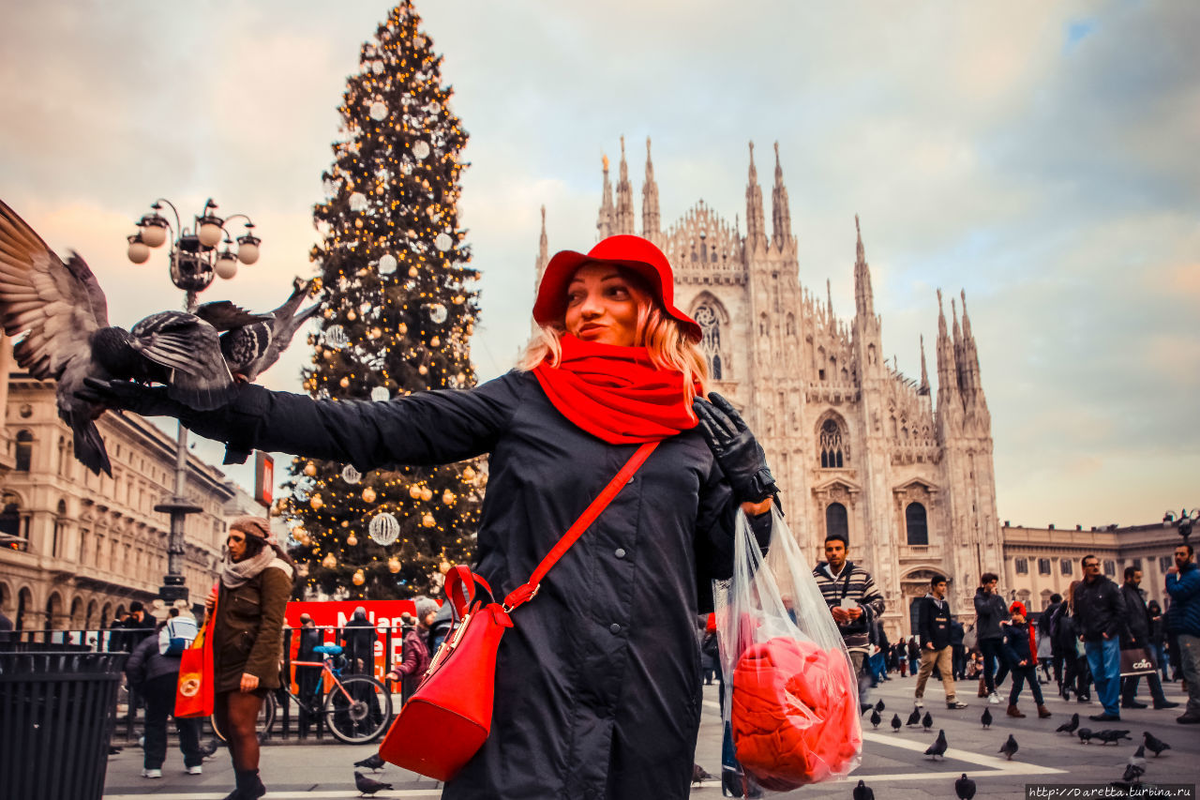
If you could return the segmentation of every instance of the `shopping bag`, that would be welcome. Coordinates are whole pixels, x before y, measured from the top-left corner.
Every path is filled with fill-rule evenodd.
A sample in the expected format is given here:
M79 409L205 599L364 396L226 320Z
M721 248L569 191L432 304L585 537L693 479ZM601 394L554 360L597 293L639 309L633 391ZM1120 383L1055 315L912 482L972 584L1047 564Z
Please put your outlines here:
M788 791L804 785L845 777L861 762L862 732L858 704L858 685L845 644L796 541L778 511L773 509L773 528L768 553L764 559L743 514L737 514L733 578L713 583L721 661L731 697L725 708L725 723L731 727L737 760L762 788L772 791Z
M1120 673L1121 677L1155 674L1157 666L1155 656L1149 648L1137 648L1135 649L1124 649L1120 651Z
M177 687L174 716L178 718L205 717L213 714L215 673L213 660L212 631L216 615L216 604L214 608L189 648L185 649L180 656L180 669Z

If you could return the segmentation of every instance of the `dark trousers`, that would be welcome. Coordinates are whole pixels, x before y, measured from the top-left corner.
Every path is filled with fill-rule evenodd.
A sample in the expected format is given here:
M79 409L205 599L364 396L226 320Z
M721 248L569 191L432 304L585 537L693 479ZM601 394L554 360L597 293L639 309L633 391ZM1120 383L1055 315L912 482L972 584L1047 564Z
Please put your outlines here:
M1009 671L1008 659L1004 651L1002 638L979 639L979 645L984 658L984 674L987 693L995 693L997 685L1001 683Z
M1009 700L1009 705L1016 705L1021 691L1023 682L1028 682L1032 694L1036 704L1040 706L1045 705L1035 665L1029 665L1024 667L1016 666L1011 667L1012 685Z
M142 686L146 705L144 760L144 769L161 769L166 757L167 743L167 716L173 716L178 674L172 673L152 678ZM202 765L203 757L200 752L199 740L201 720L197 718L174 718L185 766Z
M1078 655L1074 648L1063 652L1064 671L1062 689L1074 691L1077 696L1088 696L1089 677L1086 659Z
M966 656L966 651L964 645L953 645L952 654L953 676L954 680L965 680Z
M1142 676L1138 675L1122 677L1122 704L1128 704L1135 701L1139 683ZM1148 684L1153 701L1157 706L1167 702L1157 671L1145 676Z
M1053 655L1051 659L1054 679L1061 691L1063 683L1063 663L1064 659L1062 653L1058 652Z
M306 667L296 666L295 672L299 698L304 702L299 711L299 725L301 736L306 734L320 712L317 707L320 697L315 693L324 670L317 667ZM297 660L308 661L316 660L311 655Z

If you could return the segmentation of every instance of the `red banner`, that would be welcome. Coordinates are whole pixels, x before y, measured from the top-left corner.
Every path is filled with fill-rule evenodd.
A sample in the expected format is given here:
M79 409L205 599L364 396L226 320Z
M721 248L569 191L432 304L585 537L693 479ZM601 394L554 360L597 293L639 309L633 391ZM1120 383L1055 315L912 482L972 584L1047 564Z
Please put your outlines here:
M293 629L291 653L292 660L296 658L299 638L295 631L301 627L300 616L308 612L317 628L321 628L326 643L344 644L334 640L338 632L352 616L355 609L360 606L364 608L377 633L374 655L376 677L382 681L386 665L401 661L403 638L401 631L401 615L405 612L415 615L415 603L411 600L384 601L292 601L287 604L285 612L285 623ZM390 624L392 631L391 652L385 654L386 632Z

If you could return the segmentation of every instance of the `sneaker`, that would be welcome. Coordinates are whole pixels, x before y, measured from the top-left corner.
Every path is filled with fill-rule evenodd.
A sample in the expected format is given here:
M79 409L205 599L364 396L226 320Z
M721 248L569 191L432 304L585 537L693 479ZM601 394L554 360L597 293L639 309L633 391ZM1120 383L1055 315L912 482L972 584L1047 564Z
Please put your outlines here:
M140 775L144 778L153 779L162 779L162 769L143 769Z
M917 697L914 701L914 707L919 709L924 707L923 699Z
M1119 715L1114 715L1106 713L1091 715L1088 718L1093 721L1102 722L1108 722L1110 721L1117 722L1121 719Z
M947 702L947 708L953 710L964 709L968 707L968 704L956 700L952 700Z
M1000 700L997 693L993 692L989 694L987 699L989 704L999 704Z
M202 774L202 765L195 765L186 767L186 774L191 775L198 775Z

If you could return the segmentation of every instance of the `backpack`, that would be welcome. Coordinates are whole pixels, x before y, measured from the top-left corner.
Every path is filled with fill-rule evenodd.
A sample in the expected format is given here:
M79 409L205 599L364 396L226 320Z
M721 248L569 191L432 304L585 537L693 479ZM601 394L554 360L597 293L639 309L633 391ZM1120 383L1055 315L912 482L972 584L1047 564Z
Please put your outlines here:
M170 656L179 656L190 646L197 635L197 623L192 617L177 616L170 619L159 633L159 651L161 655Z

